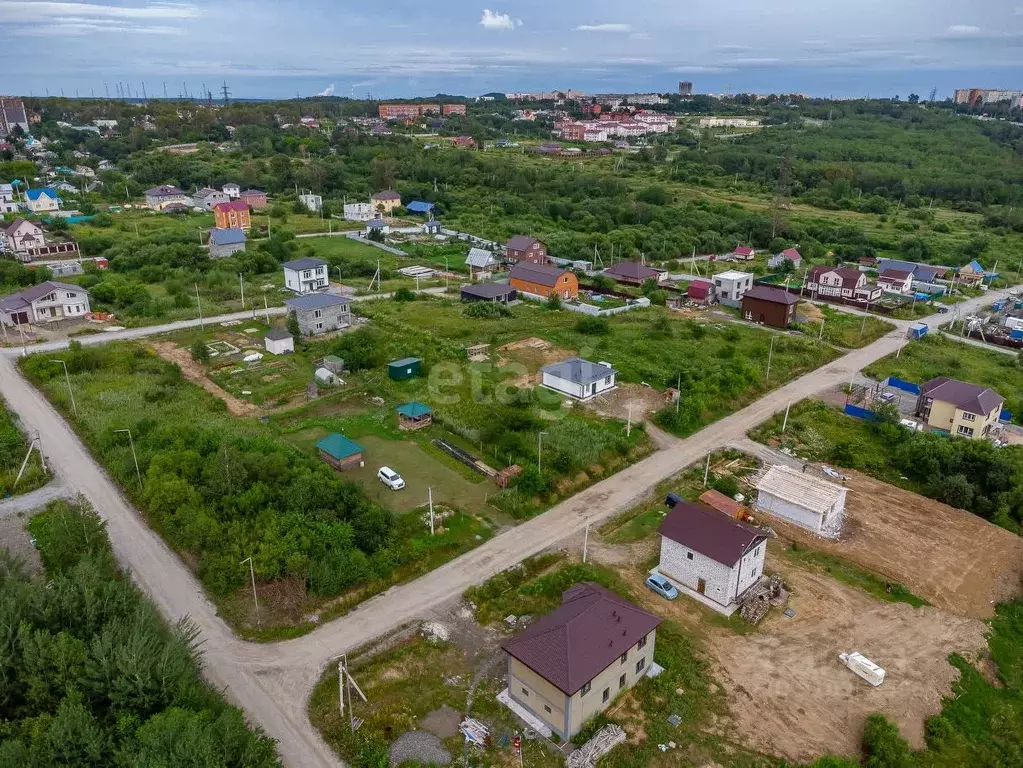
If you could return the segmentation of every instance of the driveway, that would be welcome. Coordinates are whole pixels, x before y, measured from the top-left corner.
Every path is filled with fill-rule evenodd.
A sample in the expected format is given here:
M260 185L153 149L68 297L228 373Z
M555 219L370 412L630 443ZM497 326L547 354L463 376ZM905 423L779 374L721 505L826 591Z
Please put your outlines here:
M742 440L750 429L794 402L849 381L854 372L897 349L906 339L899 327L877 341L769 393L751 405L654 454L409 584L393 588L302 638L267 646L240 641L219 617L195 576L145 523L47 400L20 375L11 350L0 355L0 392L28 429L40 431L48 459L71 487L85 495L107 522L108 534L118 560L170 622L189 616L201 634L205 677L278 742L280 754L289 767L338 766L340 762L309 722L305 705L322 669L340 655L414 619L477 584L593 524L623 512L642 499L651 488L725 443ZM991 302L1002 292L989 292L977 304ZM163 330L138 328L136 338ZM86 337L99 344L105 337Z

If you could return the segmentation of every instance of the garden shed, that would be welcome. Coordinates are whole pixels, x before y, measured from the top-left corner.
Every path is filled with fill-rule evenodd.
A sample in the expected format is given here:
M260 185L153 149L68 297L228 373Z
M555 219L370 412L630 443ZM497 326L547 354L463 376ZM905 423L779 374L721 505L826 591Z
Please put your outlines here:
M388 363L388 374L390 379L397 381L402 381L411 379L419 376L421 371L421 361L419 358L409 357Z
M403 430L416 430L424 428L432 424L433 409L428 406L419 402L408 402L397 407L399 428Z
M272 354L276 355L280 355L294 352L294 339L291 333L285 329L279 328L272 328L267 333L264 340L266 350Z
M827 534L837 529L844 512L847 491L845 487L824 480L820 478L785 466L777 465L769 468L754 484L758 491L756 504L757 508L819 534Z
M316 445L320 455L321 459L337 470L341 471L352 468L364 466L363 454L364 449L361 445L338 433L331 433L319 441Z

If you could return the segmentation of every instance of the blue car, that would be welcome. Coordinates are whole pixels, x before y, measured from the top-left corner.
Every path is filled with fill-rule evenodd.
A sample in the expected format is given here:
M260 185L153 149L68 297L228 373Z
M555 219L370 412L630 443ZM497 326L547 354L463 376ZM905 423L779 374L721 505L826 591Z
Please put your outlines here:
M679 594L678 590L664 577L660 575L651 575L646 579L645 584L656 593L669 600L673 600L677 598Z

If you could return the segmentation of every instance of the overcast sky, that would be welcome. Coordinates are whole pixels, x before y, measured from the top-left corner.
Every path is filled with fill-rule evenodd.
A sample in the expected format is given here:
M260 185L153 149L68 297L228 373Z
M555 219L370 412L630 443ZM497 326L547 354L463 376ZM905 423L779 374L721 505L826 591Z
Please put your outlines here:
M191 2L0 0L0 92L101 95L121 80L138 92L145 80L148 95L179 94L186 83L191 94L226 80L237 97L308 96L332 88L335 94L383 97L536 89L623 90L672 90L680 79L693 80L697 92L803 92L826 96L927 94L935 86L944 97L955 87L1023 88L1023 0L859 0L789 0L778 3L761 0L574 0L486 0L490 8L464 0L397 0L376 4L346 0L221 0L204 3Z

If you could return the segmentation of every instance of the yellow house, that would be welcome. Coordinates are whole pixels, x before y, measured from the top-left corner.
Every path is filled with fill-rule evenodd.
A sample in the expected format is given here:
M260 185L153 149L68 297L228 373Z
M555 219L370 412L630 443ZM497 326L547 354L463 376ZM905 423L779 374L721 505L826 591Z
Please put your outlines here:
M656 629L662 620L597 584L587 582L574 585L563 594L561 606L502 645L508 656L507 684L509 698L548 725L563 740L569 741L590 718L607 708L619 693L631 687L650 672L653 662Z
M944 377L938 377L923 384L917 404L916 414L932 429L944 431L956 436L972 439L984 439L999 419L1004 398L992 389Z
M399 194L391 190L378 192L371 197L371 204L375 210L384 214L389 214L401 205L401 198Z

